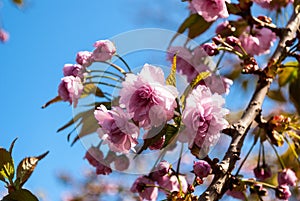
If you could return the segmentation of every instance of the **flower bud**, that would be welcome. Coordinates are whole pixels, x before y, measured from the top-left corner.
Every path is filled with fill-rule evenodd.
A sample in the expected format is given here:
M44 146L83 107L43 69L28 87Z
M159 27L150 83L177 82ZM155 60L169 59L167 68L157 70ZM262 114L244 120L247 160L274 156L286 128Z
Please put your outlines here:
M201 178L206 177L210 174L211 170L211 166L205 161L203 160L199 160L201 161L194 162L193 168L195 175L196 175Z
M240 40L234 36L228 36L226 39L226 43L227 43L233 47L237 45L238 44L240 44Z
M218 54L219 53L217 45L213 43L206 43L202 45L202 47L206 53L210 56L213 56Z
M254 172L255 177L259 180L263 180L262 181L266 179L271 177L272 175L271 169L268 165L265 165L257 167L253 170Z
M281 185L277 187L275 191L275 193L276 197L282 200L288 200L291 195L292 195L290 191L288 186L286 185Z
M96 41L94 45L95 48L92 54L92 56L93 60L98 61L106 61L112 58L112 57L116 52L116 48L112 42L108 40L98 40L100 41Z
M296 181L298 180L296 175L294 171L288 168L286 168L280 172L278 172L278 184L281 185L285 185L296 186Z

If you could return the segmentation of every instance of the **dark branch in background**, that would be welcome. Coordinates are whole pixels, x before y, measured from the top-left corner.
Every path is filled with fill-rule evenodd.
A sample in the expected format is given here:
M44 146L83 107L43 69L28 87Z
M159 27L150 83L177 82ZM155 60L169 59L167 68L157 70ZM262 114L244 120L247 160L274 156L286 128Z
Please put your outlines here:
M282 55L286 50L286 41L294 38L296 32L300 25L300 10L299 6L298 6L289 21L285 31L283 32L278 45L273 55L270 60L269 65L264 69L264 73L261 74L258 81L256 89L248 106L244 113L239 121L231 125L231 129L226 129L226 133L233 137L229 147L222 161L218 164L219 170L215 175L213 181L203 194L199 197L199 201L208 201L219 200L230 187L231 179L231 174L235 167L235 165L240 156L241 149L243 145L245 137L251 125L256 118L260 113L262 109L262 103L265 98L271 84L276 74L277 61L281 63ZM270 75L270 71L276 72L274 73Z

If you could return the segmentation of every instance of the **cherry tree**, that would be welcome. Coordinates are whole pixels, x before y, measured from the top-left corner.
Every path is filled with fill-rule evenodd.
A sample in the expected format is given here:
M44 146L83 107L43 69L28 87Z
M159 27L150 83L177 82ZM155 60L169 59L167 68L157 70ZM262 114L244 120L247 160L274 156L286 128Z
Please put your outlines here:
M80 140L87 146L87 152L83 156L94 169L96 175L104 175L108 177L114 172L122 172L128 174L138 174L126 193L133 193L141 200L220 200L226 195L243 200L258 200L299 198L298 179L300 175L299 145L300 121L299 117L300 103L298 92L300 88L299 68L300 26L300 2L285 0L241 0L232 2L223 0L187 0L181 3L189 8L189 15L168 41L168 45L164 51L168 66L164 67L146 60L142 67L131 66L121 48L114 38L97 40L91 49L78 52L73 64L65 64L63 68L63 76L58 87L58 95L46 103L43 108L60 101L68 102L74 109L74 114L70 121L57 130L61 132L72 126L68 139L75 133L72 144ZM242 111L236 112L226 108L226 100L233 100L241 90L250 101ZM284 24L265 15L256 15L257 8L280 16L285 10L290 19ZM205 31L215 31L209 39L200 44L195 43L194 39L206 37ZM64 200L86 200L85 196L69 197ZM246 87L252 83L256 87L250 92ZM182 45L176 42L179 38L184 38ZM248 163L254 163L250 171ZM266 98L269 106L263 105ZM224 144L221 139L230 139ZM214 154L215 149L219 154Z

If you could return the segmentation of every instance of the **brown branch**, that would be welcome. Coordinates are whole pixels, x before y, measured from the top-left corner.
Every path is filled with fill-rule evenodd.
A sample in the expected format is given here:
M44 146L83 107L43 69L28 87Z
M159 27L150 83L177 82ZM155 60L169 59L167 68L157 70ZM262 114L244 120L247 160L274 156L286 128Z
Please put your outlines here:
M210 201L219 200L229 188L231 179L231 174L240 155L241 149L243 145L245 137L251 125L255 119L260 114L262 107L263 100L264 100L274 77L265 76L270 74L267 72L270 67L268 65L264 74L260 75L257 85L256 89L250 102L240 120L232 125L232 129L231 134L232 138L231 143L223 159L219 164L219 170L215 175L213 181L203 194L199 197L198 201ZM283 33L279 43L270 61L278 61L285 49L285 42L293 38L296 32L300 25L300 11L299 7L296 12L292 15L290 20L286 28L288 28Z

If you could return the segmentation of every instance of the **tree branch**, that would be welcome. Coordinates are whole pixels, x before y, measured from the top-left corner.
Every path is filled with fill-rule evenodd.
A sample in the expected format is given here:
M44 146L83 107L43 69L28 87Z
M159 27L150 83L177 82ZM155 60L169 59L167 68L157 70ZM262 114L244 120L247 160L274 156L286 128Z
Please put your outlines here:
M269 66L264 70L267 70L259 78L256 89L248 106L245 111L240 120L232 125L231 134L232 138L231 143L223 159L219 164L219 171L215 175L213 181L203 194L199 197L198 201L212 201L219 200L229 188L230 184L231 177L231 173L235 167L235 165L240 156L241 149L243 145L245 137L251 125L255 119L257 115L260 115L261 110L263 101L265 98L274 77L266 76ZM296 32L300 25L300 9L296 7L296 10L291 17L288 23L286 31L282 33L282 36L278 45L275 51L270 60L271 61L278 61L280 57L286 48L285 45L286 41L294 38Z

